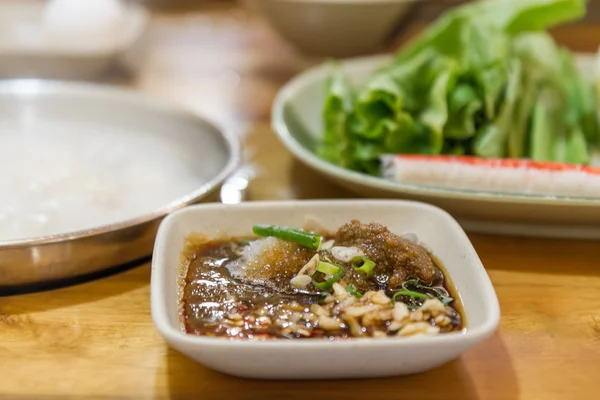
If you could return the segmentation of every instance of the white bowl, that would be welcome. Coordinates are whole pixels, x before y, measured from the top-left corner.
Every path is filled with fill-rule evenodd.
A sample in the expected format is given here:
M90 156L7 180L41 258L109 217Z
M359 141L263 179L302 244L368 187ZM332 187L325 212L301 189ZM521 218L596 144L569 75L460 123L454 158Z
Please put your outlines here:
M210 368L226 373L243 377L277 379L308 379L380 377L416 373L431 369L459 357L461 353L490 336L498 325L500 315L498 301L493 287L471 243L456 221L447 213L438 208L418 202L365 200L335 201L253 202L236 205L209 204L190 207L171 214L162 222L157 236L152 264L151 295L152 317L158 330L172 347ZM222 339L190 335L183 332L178 306L179 299L180 255L186 236L194 231L214 235L221 233L236 236L250 235L253 224L262 223L301 226L306 215L317 216L332 230L353 218L366 222L376 221L387 226L394 233L415 232L441 261L462 299L467 329L462 333L451 333L430 337L372 339L368 338L334 342L319 339L295 340L278 340L263 342Z
M52 40L44 25L45 2L38 0L27 1L15 0L0 1L0 78L28 77L59 79L92 79L106 72L138 42L145 30L149 17L147 10L139 4L126 3L124 11L124 23L122 31L110 44L102 46L86 46L87 41L66 41Z
M417 0L247 0L251 7L260 10L271 25L285 38L302 51L310 55L333 57L344 57L360 55L374 52L380 50L388 36L402 17Z

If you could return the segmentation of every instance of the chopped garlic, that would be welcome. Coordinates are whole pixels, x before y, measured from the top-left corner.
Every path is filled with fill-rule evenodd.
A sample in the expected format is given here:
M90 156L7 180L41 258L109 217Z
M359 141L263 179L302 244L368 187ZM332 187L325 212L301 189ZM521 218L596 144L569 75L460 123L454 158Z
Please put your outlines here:
M311 275L315 272L319 262L319 255L315 254L301 269L298 273L297 275L299 275L306 274Z
M290 284L294 287L301 289L305 288L312 282L312 278L308 275L312 275L315 271L318 265L319 261L319 255L315 254L309 261L309 262L302 267L295 277L290 280Z
M439 333L439 327L433 326L426 322L417 322L405 326L398 332L398 336L406 336L427 335L435 335Z
M361 249L356 247L351 247L335 246L331 248L331 253L333 257L339 261L344 262L350 262L353 258L358 257L365 256L365 253Z
M337 330L341 329L343 325L341 321L337 319L326 316L320 316L318 322L318 326L326 330Z
M376 304L385 305L391 302L391 299L387 296L383 290L379 290L372 296L371 297L371 301Z
M446 308L440 300L436 299L427 299L419 309L423 312L429 312L432 314L436 315L438 314L445 313L446 309Z
M367 305L365 306L352 306L348 307L343 310L345 315L349 317L359 317L367 313L378 309L380 307L373 305Z
M332 248L335 241L333 240L329 240L323 243L322 243L319 249L320 250L328 250Z
M345 300L349 295L348 293L343 286L336 282L337 283L334 283L332 289L333 287L334 295L336 300Z
M318 316L328 316L329 314L329 312L319 305L315 303L310 305L310 311L314 314Z
M306 288L312 281L311 277L307 275L298 275L293 278L290 281L291 286L300 289Z
M400 302L396 302L394 305L394 311L393 316L395 321L401 321L405 318L409 316L409 310L405 303Z

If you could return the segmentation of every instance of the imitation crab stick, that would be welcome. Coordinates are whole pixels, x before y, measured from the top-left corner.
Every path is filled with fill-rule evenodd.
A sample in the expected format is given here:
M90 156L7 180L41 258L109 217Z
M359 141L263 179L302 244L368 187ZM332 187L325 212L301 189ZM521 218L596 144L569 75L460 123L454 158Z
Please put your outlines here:
M464 156L393 155L385 155L381 157L382 163L382 177L398 182L438 187L509 193L549 195L554 196L571 196L600 197L600 168L596 167L552 162L541 162L523 159L499 159Z

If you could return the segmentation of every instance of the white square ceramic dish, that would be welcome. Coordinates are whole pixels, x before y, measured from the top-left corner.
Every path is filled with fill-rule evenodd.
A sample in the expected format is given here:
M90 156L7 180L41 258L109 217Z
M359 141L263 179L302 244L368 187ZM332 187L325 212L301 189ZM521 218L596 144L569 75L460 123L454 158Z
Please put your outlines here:
M447 213L436 207L417 202L378 200L337 200L333 201L270 202L253 202L236 205L209 204L190 207L173 213L162 222L157 235L152 265L151 300L152 317L158 330L172 347L210 368L237 376L274 379L362 378L388 376L421 372L441 365L460 356L462 352L485 339L494 332L499 322L500 312L496 294L484 268L468 238L456 221ZM445 334L429 337L362 339L334 342L318 339L296 340L277 340L264 342L221 339L188 335L182 331L178 305L179 298L180 256L185 237L192 232L200 232L210 235L225 234L234 236L251 235L252 225L258 223L301 226L306 215L316 216L332 230L353 219L384 224L394 233L415 232L440 260L454 283L463 303L467 326L466 332Z

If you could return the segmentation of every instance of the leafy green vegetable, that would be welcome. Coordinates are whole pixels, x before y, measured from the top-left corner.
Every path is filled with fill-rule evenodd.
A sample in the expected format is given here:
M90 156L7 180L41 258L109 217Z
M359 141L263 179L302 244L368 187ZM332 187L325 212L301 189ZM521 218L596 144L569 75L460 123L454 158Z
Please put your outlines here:
M584 80L576 70L574 61L572 55L568 52L562 49L560 56L562 62L561 77L558 81L562 83L566 93L566 107L568 107L568 111L565 116L565 122L569 128L576 129L579 125L579 130L585 134L586 140L595 145L600 144L600 127L598 123L596 99L593 86Z
M450 93L448 111L448 121L445 130L445 135L447 139L463 140L468 139L474 136L476 131L475 120L475 114L482 110L482 102L478 96L475 88L470 84L460 84Z
M564 162L568 163L581 164L587 164L590 160L586 139L582 131L577 127L567 133L566 139L565 150L565 155Z
M513 115L514 121L511 129L508 134L508 156L512 158L521 158L526 156L527 136L528 123L532 112L537 93L538 83L532 79L528 79L525 70L521 80L522 90L520 97L517 101Z
M440 154L443 147L443 130L448 118L448 114L447 95L451 88L454 84L454 80L457 72L457 67L454 63L446 62L443 66L437 77L431 86L428 98L428 105L422 111L420 115L420 120L428 129L432 138L431 143L431 154Z
M585 14L586 0L488 0L468 3L449 10L420 35L399 51L393 61L378 70L360 86L352 87L340 68L336 68L327 83L323 110L324 134L318 150L320 157L343 167L375 175L380 173L380 155L385 154L442 154L475 155L483 157L530 157L537 160L588 163L594 147L600 146L600 133L594 87L581 76L570 53L557 45L545 29L579 18Z
M489 0L474 2L456 7L446 13L436 21L420 36L406 46L397 56L398 61L405 60L430 47L449 55L457 55L461 50L459 38L464 25L470 21L477 20L482 24L513 35L521 32L542 30L557 25L581 18L586 13L586 0Z
M581 18L585 15L586 7L586 0L518 0L516 1L494 1L497 3L507 3L505 9L507 11L504 29L509 33L514 34L525 31L535 31L547 29L553 26ZM490 18L499 18L500 14L494 16L490 14Z
M500 96L507 77L509 49L509 39L500 31L489 25L485 25L475 20L464 25L462 35L462 53L461 60L464 71L471 76L481 89L486 116L492 120L496 114L496 104Z
M505 157L507 151L506 146L509 133L512 127L515 105L517 101L519 88L521 83L521 79L522 69L520 61L515 59L510 67L509 78L507 85L506 93L501 111L495 121L480 132L476 138L474 148L474 153L479 156L484 157Z
M553 150L553 132L551 128L552 124L551 120L552 117L548 109L541 100L538 100L533 109L533 114L531 138L531 144L530 159L537 161L550 161L554 159Z
M319 155L330 162L346 167L351 167L347 162L348 154L347 118L353 107L353 95L350 86L341 70L336 68L327 83L326 91L327 95L324 103L323 112L325 131L324 139L319 151Z
M389 69L382 71L379 75L388 73L398 87L403 98L404 109L412 113L417 112L422 109L427 105L428 92L437 76L451 60L431 48L422 52L413 58L400 64L392 64Z

